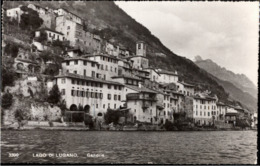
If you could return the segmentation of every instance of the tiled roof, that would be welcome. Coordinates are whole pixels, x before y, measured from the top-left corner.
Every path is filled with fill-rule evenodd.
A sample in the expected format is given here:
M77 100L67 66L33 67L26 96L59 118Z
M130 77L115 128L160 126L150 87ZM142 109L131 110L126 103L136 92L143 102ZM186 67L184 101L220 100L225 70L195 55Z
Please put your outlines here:
M128 78L138 80L142 80L140 78L133 76L123 75L119 75L121 76L115 76L110 78Z
M99 63L97 62L86 58L80 57L73 57L69 58L65 58L63 61L63 62L66 61L78 60L87 61L95 63Z
M54 77L56 78L67 77L72 78L81 79L89 81L98 82L110 84L119 85L124 85L122 84L117 82L111 81L109 81L101 79L90 77L85 76L72 73L63 73Z
M178 83L183 84L185 86L194 87L195 85L190 84L179 81L178 82Z
M159 75L160 74L164 74L177 76L179 75L174 72L160 69L161 70L158 70Z
M138 86L126 85L124 86L127 87L136 91L140 92L153 93L158 93L156 91L149 89L145 87L143 87L139 88Z
M42 28L38 30L44 30L53 32L58 34L65 35L63 33L53 30L49 28Z
M119 60L117 57L104 54L100 54L96 55L88 55L85 57L90 57L101 56L111 58L117 60Z

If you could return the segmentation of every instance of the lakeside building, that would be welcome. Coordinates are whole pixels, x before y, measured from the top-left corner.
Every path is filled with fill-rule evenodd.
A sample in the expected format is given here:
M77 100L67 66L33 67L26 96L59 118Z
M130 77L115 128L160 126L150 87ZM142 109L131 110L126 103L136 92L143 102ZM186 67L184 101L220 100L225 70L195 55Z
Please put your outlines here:
M214 120L217 120L217 108L216 104L217 102L217 98L206 95L196 94L196 95L192 97L190 96L186 96L185 99L185 110L187 113L188 117L193 119L195 123L196 123L199 125L210 125L214 123Z
M108 108L117 109L122 106L121 97L123 93L123 87L125 86L117 82L109 81L81 75L77 74L69 73L62 73L62 71L59 75L55 76L55 82L58 86L60 90L62 95L62 99L66 100L66 106L72 111L77 111L80 105L83 107L85 112L88 113L94 117L103 117Z
M219 117L219 120L224 120L225 116L227 112L227 105L225 105L225 104L221 102L217 102L217 109Z
M157 101L156 95L158 94L154 91L143 87L138 88L140 87L126 85L126 87L136 92L131 92L126 94L126 104L129 109L130 107L130 114L134 115L133 116L133 120L132 122L136 123L137 121L142 122L147 122L153 124L158 124L158 116L157 109L156 105Z

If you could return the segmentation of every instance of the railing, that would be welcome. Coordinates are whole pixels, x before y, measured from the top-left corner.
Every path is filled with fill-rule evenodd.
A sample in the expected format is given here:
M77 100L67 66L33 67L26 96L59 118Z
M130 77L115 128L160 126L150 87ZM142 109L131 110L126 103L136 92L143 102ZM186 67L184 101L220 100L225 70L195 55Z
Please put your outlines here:
M157 100L156 96L144 96L138 93L139 94L127 94L126 97L127 100L145 100L156 101Z

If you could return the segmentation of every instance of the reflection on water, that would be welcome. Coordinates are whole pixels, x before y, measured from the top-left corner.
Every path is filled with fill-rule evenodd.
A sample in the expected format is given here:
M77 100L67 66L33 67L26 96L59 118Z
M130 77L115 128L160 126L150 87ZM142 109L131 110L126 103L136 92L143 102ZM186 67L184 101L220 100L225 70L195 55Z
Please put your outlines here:
M1 154L2 163L136 163L171 164L255 164L257 154L257 132L253 131L235 131L191 132L111 132L105 131L101 132L89 131L84 132L72 131L47 131L36 130L32 131L2 131ZM65 153L76 153L77 157L32 157L39 153L52 153L57 155ZM19 157L9 157L9 153L20 153Z

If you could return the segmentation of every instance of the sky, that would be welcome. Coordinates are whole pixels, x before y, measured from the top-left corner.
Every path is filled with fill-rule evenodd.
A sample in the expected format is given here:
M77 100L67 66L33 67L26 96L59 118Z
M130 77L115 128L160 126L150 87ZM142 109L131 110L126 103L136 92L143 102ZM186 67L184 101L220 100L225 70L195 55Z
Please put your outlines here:
M259 2L172 2L168 1L162 2L156 1L152 2L144 1L140 2L136 1L131 2L121 1L114 2L129 15L137 21L149 29L151 33L158 37L164 45L178 55L188 58L194 61L195 56L199 55L204 59L211 59L219 65L238 74L245 74L256 86L258 79L258 39L259 17Z

